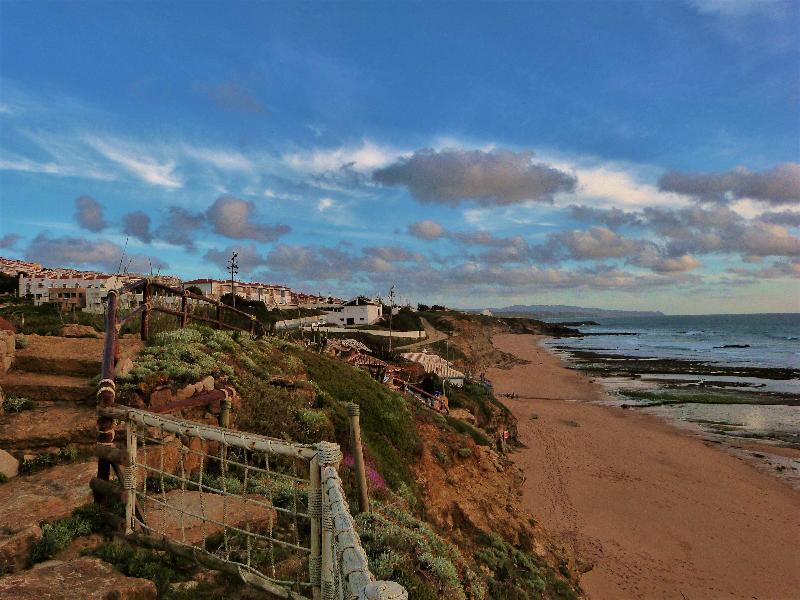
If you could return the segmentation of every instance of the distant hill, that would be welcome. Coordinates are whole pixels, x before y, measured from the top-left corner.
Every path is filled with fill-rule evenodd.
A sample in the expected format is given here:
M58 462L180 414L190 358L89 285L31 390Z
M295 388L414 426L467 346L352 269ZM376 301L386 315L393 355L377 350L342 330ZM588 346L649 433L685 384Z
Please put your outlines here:
M496 316L519 316L531 317L545 320L558 319L582 319L608 317L663 316L661 311L644 311L618 310L562 305L515 305L501 308L488 308ZM477 309L469 312L482 312Z

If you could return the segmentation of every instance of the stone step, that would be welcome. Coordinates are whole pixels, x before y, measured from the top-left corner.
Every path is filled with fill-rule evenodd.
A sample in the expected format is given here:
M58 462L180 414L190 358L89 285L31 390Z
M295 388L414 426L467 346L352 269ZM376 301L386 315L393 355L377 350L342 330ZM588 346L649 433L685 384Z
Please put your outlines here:
M43 522L52 522L69 516L77 508L91 502L92 496L88 483L96 473L96 460L86 460L78 462L59 465L33 474L15 477L0 486L0 570L15 571L25 567L31 549L42 535L40 527Z
M117 571L109 564L97 558L83 557L64 562L55 560L37 565L32 569L21 573L0 578L0 600L109 600L157 600L157 589L153 581L125 576Z
M65 375L34 373L13 369L0 378L0 385L6 396L15 396L24 397L35 401L39 400L57 402L88 402L93 404L96 390L88 378Z
M26 348L17 350L14 365L19 370L47 374L55 373L65 375L81 376L91 378L97 376L100 372L104 340L96 338L74 338L51 336L28 335ZM134 356L144 346L139 339L125 338L119 340L120 360Z
M100 374L101 366L101 361L96 358L62 357L44 357L18 352L14 362L14 370L45 374L55 373L86 378L92 378Z
M0 448L21 459L24 454L35 454L52 447L69 447L90 448L95 444L96 412L89 406L56 404L57 405L39 405L35 409L22 411L17 413L7 413L0 415Z

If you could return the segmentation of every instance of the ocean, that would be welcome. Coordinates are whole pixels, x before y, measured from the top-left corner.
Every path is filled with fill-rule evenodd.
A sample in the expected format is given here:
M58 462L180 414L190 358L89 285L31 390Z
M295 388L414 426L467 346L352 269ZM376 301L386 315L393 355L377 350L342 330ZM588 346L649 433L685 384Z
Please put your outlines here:
M585 350L629 356L696 360L718 365L788 368L800 368L800 313L783 313L779 314L751 314L629 317L619 318L593 318L598 326L579 326L580 331L593 334L611 333L616 335L592 335L587 337L555 340L554 344ZM631 337L620 333L637 333Z

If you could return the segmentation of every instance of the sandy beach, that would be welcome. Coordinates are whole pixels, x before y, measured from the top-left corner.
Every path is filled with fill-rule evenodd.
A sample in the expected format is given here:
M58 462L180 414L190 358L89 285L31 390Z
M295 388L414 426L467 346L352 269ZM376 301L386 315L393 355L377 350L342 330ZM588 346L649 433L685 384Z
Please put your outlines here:
M761 472L748 463L651 415L589 403L602 398L605 391L580 373L566 369L559 359L539 346L540 336L507 334L494 337L495 347L531 362L507 370L493 369L486 371L498 395L514 391L522 398L504 401L518 418L520 440L526 447L510 455L524 472L523 507L552 532L556 539L573 550L590 569L581 577L581 586L595 600L637 598L790 600L800 596L800 494L778 479Z

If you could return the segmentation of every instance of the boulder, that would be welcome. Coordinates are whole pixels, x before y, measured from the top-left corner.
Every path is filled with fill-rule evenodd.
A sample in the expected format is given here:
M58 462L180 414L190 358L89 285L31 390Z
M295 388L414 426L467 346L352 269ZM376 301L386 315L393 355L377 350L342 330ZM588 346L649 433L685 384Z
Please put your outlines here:
M4 450L0 449L0 474L4 475L8 479L18 476L19 461L10 454Z
M197 384L202 387L199 391L212 391L215 385L215 381L213 376L207 376Z
M88 461L61 465L36 473L17 477L0 486L0 569L4 566L11 571L15 565L24 564L28 557L30 546L42 535L39 526L42 522L51 522L67 517L77 508L91 502L92 498L88 482L96 472L96 461ZM0 598L4 597L0 590Z
M97 558L84 557L66 562L60 561L49 561L25 572L0 578L0 600L70 600L78 598L85 600L157 600L157 590L155 584L150 580L128 577L118 572L110 565Z
M149 404L150 408L157 408L173 402L175 399L173 392L167 387L163 387L152 391L150 395Z
M38 525L32 524L24 527L18 530L7 533L0 531L0 568L8 573L13 573L24 569L27 565L29 557L34 546L42 536L42 531Z
M115 366L115 377L123 377L127 375L133 368L134 364L131 358L125 358L121 359Z
M67 324L62 327L59 334L64 337L81 338L87 337L96 338L100 338L103 336L92 327L93 326L76 324Z

